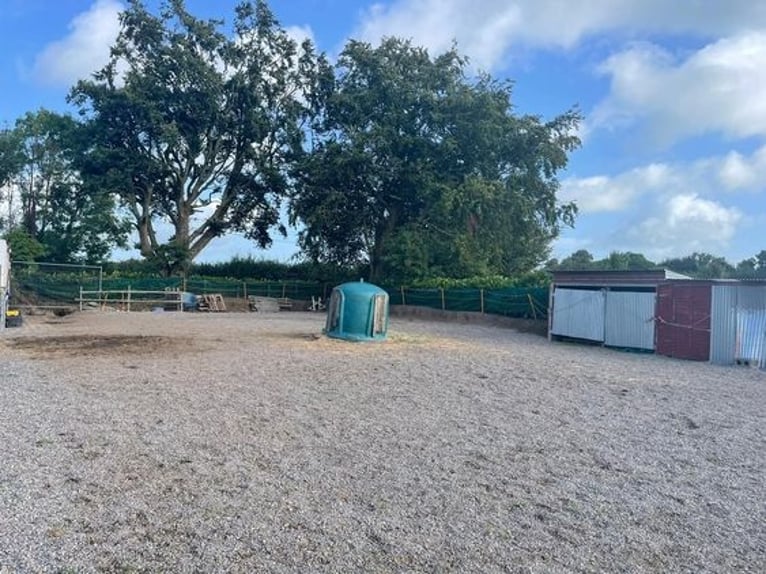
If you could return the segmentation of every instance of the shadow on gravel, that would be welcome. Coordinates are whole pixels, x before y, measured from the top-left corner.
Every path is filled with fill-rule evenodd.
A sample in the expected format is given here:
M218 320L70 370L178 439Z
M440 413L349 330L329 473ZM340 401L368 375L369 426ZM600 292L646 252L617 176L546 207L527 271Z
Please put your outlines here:
M34 356L40 358L65 355L72 356L92 356L98 354L125 354L161 352L166 352L170 350L177 352L190 351L194 350L189 339L184 338L134 335L107 335L103 336L87 335L71 335L67 336L37 337L20 337L8 340L5 344L10 347L29 352Z

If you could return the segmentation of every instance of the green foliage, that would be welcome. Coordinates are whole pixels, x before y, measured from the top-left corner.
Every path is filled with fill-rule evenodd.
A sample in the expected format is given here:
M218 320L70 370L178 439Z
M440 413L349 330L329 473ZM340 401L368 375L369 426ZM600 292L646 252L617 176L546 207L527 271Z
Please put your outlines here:
M391 37L377 47L350 40L338 59L335 83L326 87L312 126L312 146L295 173L300 185L290 203L291 222L304 224L298 240L308 258L346 265L369 263L371 280L412 281L435 275L459 277L488 274L513 274L531 270L545 259L551 240L557 236L560 226L574 223L575 205L556 202L557 172L566 166L568 153L580 144L573 134L580 116L573 110L544 123L539 117L513 115L510 84L484 75L474 82L465 80L465 61L454 49L433 59L425 50Z
M2 187L11 181L14 176L17 175L24 163L24 159L22 151L22 142L18 131L9 129L0 130L0 187Z
M545 268L551 271L558 270L644 270L657 268L657 264L647 259L643 254L631 252L623 252L615 251L610 253L606 258L599 260L595 260L593 256L589 251L582 249L573 253L559 262L555 260L548 261Z
M241 232L264 248L271 243L270 230L285 232L279 222L279 205L290 186L287 167L301 151L305 132L301 129L313 97L311 92L326 66L308 41L299 48L275 19L264 1L242 2L236 7L231 38L224 33L222 22L197 19L186 10L183 0L168 1L158 16L147 11L140 0L132 0L120 17L121 29L108 65L91 80L80 81L69 96L94 127L94 145L88 156L87 178L118 195L132 217L139 235L140 252L166 273L186 272L192 260L215 238L228 232ZM154 227L160 218L172 223L175 233L166 245L159 240Z
M736 267L736 276L740 278L751 279L757 279L766 278L766 250L761 250L759 253L752 257L739 262Z
M189 277L202 277L212 280L216 278L231 280L264 281L278 282L289 281L301 281L334 285L348 281L355 281L367 277L361 273L362 269L341 267L331 264L321 264L310 262L287 263L244 257L234 257L228 261L213 263L193 263L189 270ZM103 268L109 277L140 278L162 274L152 261L132 259L108 264Z
M213 263L197 263L192 266L191 272L196 275L211 277L226 277L242 279L253 279L273 281L303 281L327 283L332 285L367 277L359 273L360 269L352 267L343 267L338 265L309 262L287 263L258 259L250 257L235 257L227 262Z
M660 266L695 278L712 279L732 277L735 273L735 268L722 257L718 257L707 253L698 253L696 252L689 256L678 258L669 259L660 263Z
M38 241L24 230L19 227L5 234L5 236L11 251L11 255L12 259L20 261L35 261L39 259L46 253L45 246Z
M465 289L494 289L517 288L547 288L552 280L550 274L545 271L538 270L512 277L496 275L492 276L481 276L459 279L444 277L434 277L416 281L409 286L415 288Z
M90 143L91 138L87 128L70 117L45 110L28 113L17 121L11 136L16 143L15 169L8 174L13 183L8 188L8 193L16 196L4 198L20 208L19 226L45 246L48 261L66 263L97 262L105 259L115 245L124 246L129 228L116 213L114 197L97 187L90 186L80 177L81 161ZM8 228L17 225L14 221L8 223Z

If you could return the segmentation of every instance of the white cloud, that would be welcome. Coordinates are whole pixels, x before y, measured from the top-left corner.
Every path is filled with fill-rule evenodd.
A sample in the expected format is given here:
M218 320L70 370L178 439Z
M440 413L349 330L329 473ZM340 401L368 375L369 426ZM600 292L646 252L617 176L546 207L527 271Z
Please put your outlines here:
M651 165L633 169L615 177L597 176L582 178L570 178L563 181L559 197L563 202L575 201L581 213L608 212L617 212L626 210L640 197L649 193L657 193L678 183L673 181L677 176L673 169L664 164L649 164Z
M290 38L300 47L305 40L309 40L315 44L315 39L313 31L311 27L307 25L303 26L289 26L285 27L285 31Z
M556 0L484 0L478 3L473 0L396 0L388 4L378 3L365 12L354 37L374 42L385 36L412 38L417 43L439 52L449 49L453 40L457 40L462 52L468 54L477 67L490 69L500 64L511 46L518 45L571 48L588 36L601 32L618 31L660 33L690 33L708 36L732 34L766 25L766 5L748 0L702 0L695 2L667 2L663 0L592 0L574 5Z
M34 75L41 83L60 86L70 86L78 80L87 77L104 66L108 62L110 49L116 38L119 31L119 14L124 8L118 0L97 0L87 11L78 15L70 22L68 36L47 45L37 56L34 66Z
M653 45L638 45L610 57L601 65L601 72L611 77L611 90L605 100L597 106L588 121L590 129L601 127L622 127L626 124L646 122L646 130L659 142L669 144L686 137L714 132L732 138L766 135L766 67L761 64L766 60L766 32L752 32L719 40L677 62L671 54Z
M686 254L696 251L715 252L728 245L734 236L740 223L743 219L743 215L736 207L726 207L713 200L701 198L695 193L675 195L661 201L657 207L656 214L646 218L629 228L625 234L625 239L635 245L639 246L638 250L657 258L662 258Z
M564 234L555 247L556 253L564 253L570 245L587 245L598 257L613 250L642 252L654 261L698 251L717 253L724 251L733 241L742 239L743 230L764 217L766 189L766 144L748 155L736 151L690 162L655 163L635 168L612 176L601 175L563 180L559 196L561 201L576 201L580 211L575 229Z
M749 155L744 155L736 151L731 151L726 155L702 159L692 162L656 163L632 169L614 176L599 175L581 178L569 178L562 181L559 199L565 202L573 201L577 204L581 214L629 211L649 196L669 197L693 193L711 197L717 196L724 192L766 193L766 144Z
M760 191L766 187L766 146L763 146L748 158L735 151L732 151L712 166L717 180L727 191L737 191L741 190L752 191Z

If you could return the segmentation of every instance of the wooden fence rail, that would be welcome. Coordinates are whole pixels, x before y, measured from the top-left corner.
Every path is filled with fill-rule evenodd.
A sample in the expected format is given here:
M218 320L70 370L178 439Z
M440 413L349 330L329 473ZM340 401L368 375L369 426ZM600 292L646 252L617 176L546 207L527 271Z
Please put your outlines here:
M81 312L85 303L97 303L102 309L109 304L115 304L119 305L126 311L131 312L131 305L140 304L150 304L175 305L179 311L184 311L182 292L177 290L150 291L142 290L133 290L129 287L124 290L109 290L89 291L83 290L80 286L79 298L77 299Z

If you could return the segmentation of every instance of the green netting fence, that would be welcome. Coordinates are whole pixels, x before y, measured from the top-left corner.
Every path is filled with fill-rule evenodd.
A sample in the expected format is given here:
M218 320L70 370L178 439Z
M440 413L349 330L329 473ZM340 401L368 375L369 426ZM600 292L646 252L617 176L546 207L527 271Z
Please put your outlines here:
M489 289L420 289L404 287L397 288L386 288L391 305L419 306L450 311L477 312L510 317L542 320L548 317L549 290L545 287Z
M87 291L163 291L169 289L175 289L200 294L219 293L228 298L246 298L250 296L258 296L310 301L314 297L327 297L332 286L315 282L287 281L260 281L254 280L244 281L228 279L194 277L189 279L148 277L144 278L100 278L97 274L83 275L72 273L36 273L24 272L14 274L14 292L23 293L26 299L46 300L50 302L73 303L79 298L80 290Z
M327 283L299 281L283 281L239 280L219 278L192 277L185 280L178 278L144 277L104 277L94 272L44 272L29 268L14 272L14 286L16 290L37 299L69 304L74 304L78 299L81 289L85 291L123 291L129 289L136 291L162 291L168 289L176 289L197 294L219 293L228 298L246 298L250 296L285 298L302 301L309 301L313 298L327 299L333 286ZM517 318L536 319L546 319L548 311L548 291L547 287L521 288L479 289L458 288L446 289L432 288L386 287L392 305L418 306L450 311L476 312Z

